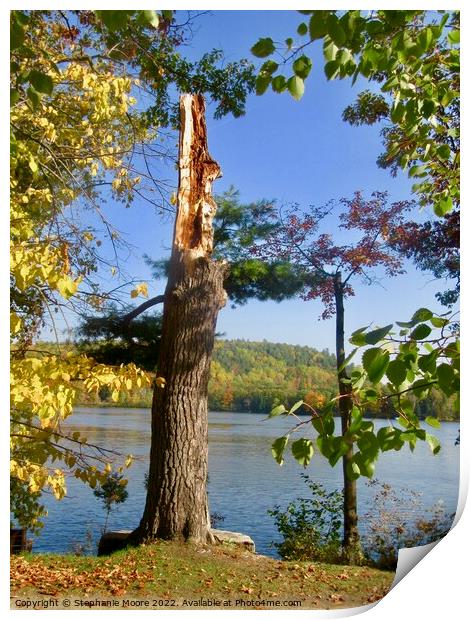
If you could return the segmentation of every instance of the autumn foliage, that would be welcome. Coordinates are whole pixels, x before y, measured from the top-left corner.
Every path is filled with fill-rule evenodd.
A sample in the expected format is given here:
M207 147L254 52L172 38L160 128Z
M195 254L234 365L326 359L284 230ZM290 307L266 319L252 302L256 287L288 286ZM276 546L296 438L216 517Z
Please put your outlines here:
M311 207L303 212L298 205L279 212L279 224L263 243L256 245L252 250L254 255L265 259L290 261L314 277L314 284L303 289L302 296L305 300L320 299L325 306L321 317L325 319L334 315L334 275L341 272L345 298L355 294L351 282L352 278L360 277L368 283L374 282L374 276L370 273L373 268L382 268L385 276L390 277L403 273L403 259L389 244L390 235L404 224L406 212L414 205L409 201L398 201L389 205L386 192L374 192L369 200L360 192L356 192L351 199L344 198L337 203L333 202L321 207ZM325 232L325 228L334 232Z

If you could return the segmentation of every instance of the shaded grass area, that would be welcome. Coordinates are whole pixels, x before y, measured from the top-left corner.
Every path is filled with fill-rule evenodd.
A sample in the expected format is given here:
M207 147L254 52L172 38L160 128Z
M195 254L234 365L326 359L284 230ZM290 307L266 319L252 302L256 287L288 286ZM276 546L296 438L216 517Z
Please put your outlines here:
M267 601L301 601L300 609L325 609L362 606L377 601L387 593L394 578L394 573L367 567L354 567L308 562L282 561L249 552L228 544L217 546L199 546L162 541L118 552L109 557L96 557L44 554L27 554L11 557L11 582L12 608L19 597L78 597L83 599L110 598L173 601L175 608L189 608L183 601L210 598L233 601L231 608L239 608L249 601L251 608L272 608L276 604Z

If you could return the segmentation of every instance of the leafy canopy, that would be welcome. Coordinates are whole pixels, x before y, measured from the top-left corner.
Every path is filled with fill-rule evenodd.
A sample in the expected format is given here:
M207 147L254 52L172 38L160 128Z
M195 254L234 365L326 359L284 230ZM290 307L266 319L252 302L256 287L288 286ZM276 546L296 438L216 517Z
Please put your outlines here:
M283 43L276 43L269 37L262 38L251 48L254 55L267 60L262 64L256 80L256 91L259 96L269 88L278 93L287 91L297 100L302 97L313 63L305 51L318 40L323 47L324 71L327 79L349 79L354 83L359 77L373 83L373 90L360 92L355 103L345 110L343 118L352 124L369 124L386 120L382 133L385 151L378 160L384 167L403 168L416 181L414 188L422 204L432 204L438 217L447 214L460 203L459 182L460 149L459 134L459 113L460 29L458 12L402 10L359 11L301 10L302 20L297 29L298 44L290 37ZM276 55L276 61L269 57Z

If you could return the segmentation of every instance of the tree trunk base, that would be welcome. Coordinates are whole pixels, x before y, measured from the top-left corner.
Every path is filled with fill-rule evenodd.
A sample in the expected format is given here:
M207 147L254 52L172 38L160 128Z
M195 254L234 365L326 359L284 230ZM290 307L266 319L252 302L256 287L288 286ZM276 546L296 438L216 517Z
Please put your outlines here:
M358 566L364 564L365 559L359 539L343 547L342 556L342 561L345 565Z
M157 543L164 539L153 538L145 540L141 540L137 530L122 530L118 531L113 531L103 534L99 542L97 556L109 555L117 551L133 546L137 546L144 543ZM231 544L254 553L255 551L255 543L249 536L241 533L214 529L210 529L207 533L207 538L203 541L190 537L183 542L191 543L202 546L225 544Z

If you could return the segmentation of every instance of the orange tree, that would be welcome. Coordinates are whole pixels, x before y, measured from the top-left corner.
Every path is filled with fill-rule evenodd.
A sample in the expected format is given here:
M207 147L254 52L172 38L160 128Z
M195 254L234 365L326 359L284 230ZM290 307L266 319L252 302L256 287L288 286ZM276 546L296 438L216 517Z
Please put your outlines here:
M402 273L402 258L391 249L387 242L390 231L403 222L405 212L411 208L411 202L401 201L388 205L386 194L377 192L367 201L358 191L351 200L343 199L340 204L319 208L312 207L306 213L297 208L279 216L280 225L261 243L252 249L254 254L269 259L288 261L303 269L314 283L304 288L301 296L306 300L319 298L324 304L323 318L336 317L336 365L339 397L334 401L341 417L341 435L336 437L332 405L316 408L306 401L300 401L290 409L291 414L304 403L312 414L312 421L320 430L319 444L322 452L333 466L342 459L344 491L344 528L343 547L345 559L352 563L359 561L361 556L359 536L357 526L357 508L356 471L370 474L370 461L361 449L355 451L351 428L354 423L354 402L352 385L346 366L348 361L345 354L345 299L354 293L352 282L359 277L371 284L374 269L382 268L389 277ZM314 450L312 440L301 438L291 444L293 456L304 466L310 461ZM332 235L323 231L326 226L331 227L331 215L337 206L342 207L337 228L338 235L345 231L349 238L357 237L356 241L343 244L335 242ZM273 442L273 455L281 465L290 433ZM283 404L272 409L271 416L288 413ZM362 422L365 433L371 427L371 422ZM380 332L370 337L376 342L382 337Z

